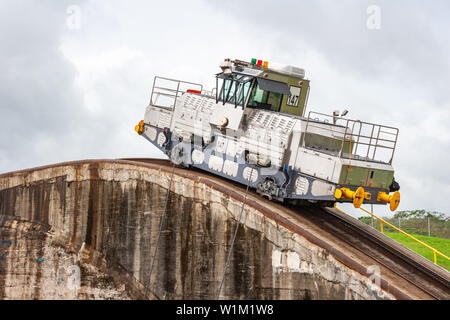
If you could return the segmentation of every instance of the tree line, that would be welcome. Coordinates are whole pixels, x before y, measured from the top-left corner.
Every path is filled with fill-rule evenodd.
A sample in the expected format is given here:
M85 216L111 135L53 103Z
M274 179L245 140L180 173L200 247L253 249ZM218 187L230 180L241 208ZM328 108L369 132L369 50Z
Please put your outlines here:
M429 211L421 209L422 210L410 210L398 211L391 217L383 217L383 219L395 226L408 233L450 239L450 217L443 213L435 211ZM359 220L380 230L380 224L378 220L369 216L359 217ZM390 232L398 232L395 229L383 224L383 231Z

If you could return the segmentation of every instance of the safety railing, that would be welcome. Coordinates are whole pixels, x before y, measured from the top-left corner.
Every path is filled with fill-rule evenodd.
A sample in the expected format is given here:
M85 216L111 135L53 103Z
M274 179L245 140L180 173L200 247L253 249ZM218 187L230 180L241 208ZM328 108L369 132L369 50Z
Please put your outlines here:
M203 91L203 87L201 84L173 79L157 76L155 76L153 83L151 96L150 99L150 105L161 107L170 108L174 108L177 99L183 94L189 90L192 90L193 92L200 93Z
M405 235L411 239L424 246L433 252L434 258L434 264L437 264L437 255L438 255L448 260L450 260L450 258L445 255L427 244L419 240L411 235L400 229L383 219L379 217L367 210L361 207L359 208L378 220L380 223L380 230L383 234L383 224L385 224L401 233ZM338 208L337 207L335 202L334 207L335 209L343 213L348 215L346 212Z
M380 161L392 164L394 153L396 147L399 130L397 128L356 120L310 111L307 120L305 127L305 132L302 143L305 147L305 137L309 129L315 128L317 133L323 135L326 133L332 138L341 141L341 148L338 154L341 158L345 156L349 158ZM377 158L377 153L381 148L388 152ZM348 155L345 147L346 142L352 149L348 150ZM325 118L321 122L319 116ZM331 125L331 120L335 125ZM337 124L339 120L342 124Z

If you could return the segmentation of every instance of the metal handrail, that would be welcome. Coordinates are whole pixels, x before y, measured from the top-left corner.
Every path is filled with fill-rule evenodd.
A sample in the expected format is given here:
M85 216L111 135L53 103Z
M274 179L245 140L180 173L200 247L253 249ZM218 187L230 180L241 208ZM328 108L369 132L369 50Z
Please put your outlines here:
M360 120L355 120L345 119L348 123L348 121L356 123L367 124L372 126L376 126L383 127L383 125L369 123L365 122L361 122ZM351 132L346 132L346 135L354 136L356 137L369 138L367 139L373 138L373 136L369 136L358 134L354 134ZM395 139L385 139L379 138L379 140L384 141L391 142L395 142ZM397 133L396 133L381 131L383 133L392 135L397 136ZM315 125L311 123L309 126L317 128L323 128L320 126ZM337 130L327 129L328 130L332 132L337 132L342 134L342 132ZM393 129L398 131L398 129L396 128L391 128ZM329 122L325 122L323 123L330 124ZM309 119L306 121L309 122Z
M338 154L341 159L343 154L343 149L345 142L353 143L355 147L355 156L359 145L367 146L367 152L366 157L369 158L369 152L372 151L372 155L370 159L375 160L375 157L377 148L387 149L392 151L388 162L386 163L392 164L393 156L397 142L399 129L393 127L357 120L353 120L312 111L309 111L305 129L305 133L302 138L301 144L304 148L305 146L306 135L309 127L319 128L323 130L327 130L334 137L342 142L341 149ZM314 123L319 121L318 118L312 119L316 115L328 117L333 117L336 121L340 119L345 121L345 132L334 130L331 125L328 129ZM370 136L361 133L363 124L368 129L372 131ZM355 130L350 130L349 124L354 129L357 122L360 126L358 134L352 132ZM384 134L393 136L391 140L389 137L381 136L380 138L380 134ZM376 127L376 131L378 132L374 132Z
M437 264L437 254L448 260L450 260L450 258L445 255L427 244L419 240L411 235L400 229L391 224L383 219L379 217L367 210L361 207L359 208L373 217L374 217L380 221L380 229L381 233L385 233L383 231L383 223L389 226L403 234L414 240L427 248L433 252L434 256L434 264ZM343 213L348 215L347 213L337 207L336 203L335 202L334 207L334 208Z
M172 92L178 93L176 89L165 88L163 87L155 86L154 89L160 89Z
M175 107L177 98L186 92L184 90L180 90L180 85L186 86L186 85L190 86L190 85L199 87L201 93L203 90L203 85L196 83L185 81L168 78L164 77L156 76L154 78L150 100L150 105L155 105L157 99L153 100L155 93L158 99L159 96L165 96L173 99L173 107ZM157 86L156 83L159 80L167 81L176 85L176 89L172 88Z
M364 138L370 139L375 137L372 136L368 136L360 134L354 134L351 132L346 132L345 135L347 136ZM386 139L380 138L377 140L382 141L384 141L393 143L396 141L392 139ZM335 133L339 133L343 135L341 131L334 130L330 129L326 129L329 131ZM324 129L320 126L314 125L315 124L310 124L307 126ZM389 134L393 135L397 135L394 133L389 133ZM326 122L326 124L331 124L328 122ZM358 120L355 120L355 122L358 122ZM382 126L380 125L375 125L378 126ZM354 120L350 120L348 121L352 121Z
M344 135L349 136L351 136L352 139L354 137L361 138L373 139L373 137L359 134L354 134L350 132L348 132ZM394 141L396 140L378 138L380 139L377 140L382 141L393 143L396 142ZM328 129L329 132L336 133L334 132L340 133L340 131L332 130L333 129ZM319 126L316 126L311 124L308 126L318 128L323 128ZM357 141L357 143L359 143L368 145L371 143L366 143ZM380 146L382 146L381 144ZM390 148L392 148L391 146Z

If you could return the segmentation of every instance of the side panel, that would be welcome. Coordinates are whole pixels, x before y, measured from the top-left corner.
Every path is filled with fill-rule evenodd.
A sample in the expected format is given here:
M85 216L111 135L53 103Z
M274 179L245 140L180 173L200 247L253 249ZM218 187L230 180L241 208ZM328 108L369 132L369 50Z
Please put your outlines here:
M315 152L304 148L299 148L296 160L294 169L302 173L325 180L336 183L339 181L333 181L335 176L336 164L337 160L336 158L319 152Z
M291 96L284 96L282 102L280 111L284 113L295 114L293 115L303 116L306 105L309 88L309 80L301 79L289 78L287 82L291 92Z
M339 139L317 134L309 133L309 132L304 134L305 136L305 145L308 147L325 150L327 151L338 152L342 149L343 153L348 153L354 150L354 146L353 142L350 146L349 142L344 142Z
M339 181L339 183L344 184L355 185L366 186L367 178L368 178L369 170L366 168L351 166L352 167L347 166L343 165L345 166L342 166L341 175Z
M291 133L298 120L287 115L284 115L263 110L252 110L248 118L246 125L246 129L242 134L240 141L241 149L246 149L252 154L258 157L266 157L270 160L272 165L278 167L282 167L287 163L284 163L287 149L288 149L290 140Z
M366 168L353 166L343 165L342 167L341 174L339 179L339 183L342 184L360 185L364 187L380 188L384 189L388 189L393 180L394 172L389 170L384 170L372 168Z
M184 138L188 139L194 135L201 137L206 141L209 142L211 138L211 130L210 119L215 110L216 106L215 99L205 96L197 94L185 93L177 100L171 128L175 135L183 136Z
M160 107L153 106L149 106L146 110L144 120L145 123L155 127L160 128L162 129L166 127L169 128L171 124L171 121L173 112L171 109Z

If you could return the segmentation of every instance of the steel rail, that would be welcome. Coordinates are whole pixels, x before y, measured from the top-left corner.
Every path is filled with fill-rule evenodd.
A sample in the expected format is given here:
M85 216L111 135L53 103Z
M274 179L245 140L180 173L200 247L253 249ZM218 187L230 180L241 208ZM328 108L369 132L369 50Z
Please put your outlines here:
M329 209L324 210L333 218L346 225L354 231L358 233L363 237L387 251L399 260L405 264L411 265L416 269L423 273L427 276L449 288L450 286L449 281L443 278L432 270L396 249L386 243L381 237L371 233L346 219ZM407 281L436 299L442 299L442 297L433 292L429 289L418 283L409 277L408 274L401 273L394 268L383 261L374 254L366 250L362 252L403 279ZM350 241L347 241L338 234L336 235L349 244L356 248L358 248L355 244ZM338 209L338 211L345 213L342 210ZM392 259L391 261L395 263Z

